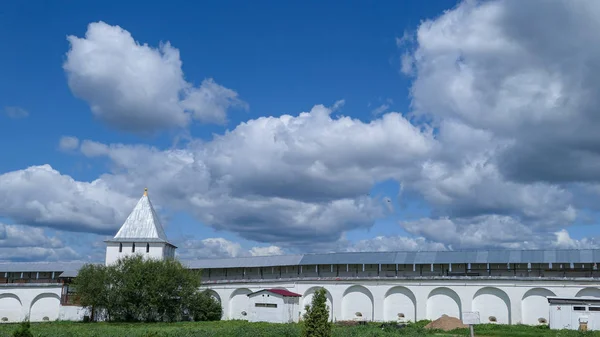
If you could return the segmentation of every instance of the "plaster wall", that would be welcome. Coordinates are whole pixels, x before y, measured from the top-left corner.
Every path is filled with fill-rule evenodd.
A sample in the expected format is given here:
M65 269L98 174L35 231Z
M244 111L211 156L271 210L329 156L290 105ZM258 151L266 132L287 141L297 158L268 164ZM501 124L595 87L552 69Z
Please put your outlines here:
M282 323L286 322L284 315L287 312L284 304L284 297L266 292L260 293L249 296L248 305L248 320L252 322L263 322ZM277 307L268 307L256 306L259 305L268 305L275 305Z
M62 286L58 284L2 284L0 287L0 322L3 323L19 322L23 320L28 316L31 322L45 321L53 321L59 319L60 305L60 298Z
M147 243L143 242L135 242L135 252L133 252L133 243L122 243L122 250L120 251L120 243L116 242L109 242L106 251L106 265L110 265L117 262L121 258L137 254L148 258L161 259L172 253L167 248L169 247L162 243L149 243L149 251L146 253Z
M291 310L286 306L282 307L280 320L298 320L317 289L323 286L327 291L327 302L332 320L407 321L437 318L444 314L461 318L464 311L479 311L482 323L515 324L536 324L549 321L549 306L546 296L577 297L600 297L597 280L559 280L459 279L377 280L367 279L347 281L316 280L304 281L281 279L273 282L257 281L230 282L222 284L206 284L202 287L211 289L214 296L223 304L223 319L249 319L251 304L248 294L267 288L283 288L303 295ZM60 306L61 284L0 284L0 322L18 322L29 316L32 321L57 320L81 320L86 313L80 307Z
M309 304L316 289L323 286L327 291L327 302L332 320L412 321L424 319L435 319L444 314L462 319L462 313L468 311L480 311L481 323L514 324L525 324L536 325L549 320L549 305L545 296L585 296L600 297L600 289L596 287L597 281L566 280L562 281L530 280L525 281L492 279L486 280L425 280L384 280L328 281L319 280L311 281L285 280L281 279L273 282L252 282L205 285L216 293L222 299L230 299L222 302L224 313L223 319L250 319L240 314L244 311L248 312L249 304L246 294L260 290L271 288L282 288L304 295L299 300L299 313L303 313L305 305ZM360 311L360 316L355 315Z

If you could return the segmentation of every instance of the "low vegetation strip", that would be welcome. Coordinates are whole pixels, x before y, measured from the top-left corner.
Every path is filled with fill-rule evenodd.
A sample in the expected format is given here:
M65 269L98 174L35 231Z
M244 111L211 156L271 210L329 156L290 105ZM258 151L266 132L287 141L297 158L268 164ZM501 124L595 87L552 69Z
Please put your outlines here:
M302 330L301 324L286 324L250 323L243 321L218 321L214 322L145 323L84 323L62 322L31 323L32 336L37 337L297 337L301 336ZM399 328L393 324L385 324L371 323L366 325L344 324L334 324L332 333L332 337L377 337L408 336L412 337L423 336L465 337L470 335L467 329L460 329L448 332L425 329L424 326L430 322L424 321ZM481 325L476 327L475 332L477 337L590 337L595 336L600 337L600 332L555 331L544 327L492 325ZM19 324L0 324L0 336L13 337L13 332L18 329Z

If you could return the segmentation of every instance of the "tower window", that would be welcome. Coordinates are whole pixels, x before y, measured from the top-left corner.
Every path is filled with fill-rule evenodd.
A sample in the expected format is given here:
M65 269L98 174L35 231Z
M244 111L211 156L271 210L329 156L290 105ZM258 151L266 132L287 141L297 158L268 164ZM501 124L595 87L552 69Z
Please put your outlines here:
M119 245L119 253L123 252L122 251L122 249L123 247L121 242Z
M149 253L150 247L149 243L147 243L146 249L146 253Z
M132 252L135 252L135 243L133 243L132 246Z

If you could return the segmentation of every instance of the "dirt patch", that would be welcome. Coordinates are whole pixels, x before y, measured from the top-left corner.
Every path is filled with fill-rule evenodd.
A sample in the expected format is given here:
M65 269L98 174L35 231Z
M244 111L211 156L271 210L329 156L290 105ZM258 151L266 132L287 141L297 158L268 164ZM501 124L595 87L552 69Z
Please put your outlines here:
M454 317L450 317L444 314L443 316L431 322L424 327L427 329L437 329L445 331L450 331L456 329L462 328L466 328L467 326L463 324L460 319Z

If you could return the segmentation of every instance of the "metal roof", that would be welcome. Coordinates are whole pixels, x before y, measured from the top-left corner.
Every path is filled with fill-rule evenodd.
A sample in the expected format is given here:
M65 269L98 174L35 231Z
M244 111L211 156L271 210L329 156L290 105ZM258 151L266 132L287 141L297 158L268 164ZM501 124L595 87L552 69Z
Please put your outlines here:
M0 264L0 272L63 272L69 270L79 270L86 262L4 262Z
M79 270L69 270L65 271L59 275L59 278L72 278L77 277L78 273Z
M462 251L378 252L360 252L267 256L209 259L183 260L183 264L192 269L231 268L244 268L326 264L418 264L501 263L600 263L600 249L586 249L582 250L484 250ZM5 262L0 264L0 272L63 272L62 277L73 277L85 262Z
M301 265L335 264L394 264L396 253L394 252L354 252L350 253L339 253L317 254L305 254L298 264Z
M168 243L166 235L158 217L147 194L147 188L143 195L134 208L114 238L115 240L124 239L140 239L144 240L151 239L158 239Z
M187 260L182 262L190 268L193 269L222 268L262 267L285 266L299 265L302 255L282 255L278 256L268 256L246 257L234 258L212 259Z
M548 296L547 299L549 303L556 304L573 304L586 305L584 304L598 305L600 302L600 298L592 297L564 297Z
M193 260L187 261L187 265L191 268L230 268L253 267L263 267L291 265L345 264L442 264L475 263L486 264L509 263L513 264L526 263L593 263L600 262L600 249L574 250L481 250L459 251L412 251L390 252L354 252L274 256Z

